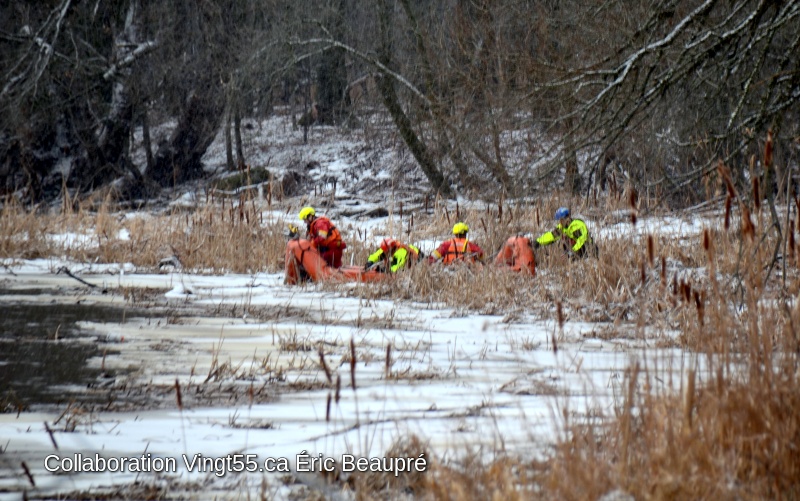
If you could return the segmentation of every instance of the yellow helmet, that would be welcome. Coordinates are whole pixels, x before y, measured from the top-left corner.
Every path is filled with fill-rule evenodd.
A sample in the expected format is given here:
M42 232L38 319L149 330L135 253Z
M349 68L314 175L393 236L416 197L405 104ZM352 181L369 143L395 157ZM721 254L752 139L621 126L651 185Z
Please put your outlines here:
M313 207L307 206L302 209L299 214L299 219L302 220L306 220L309 216L313 216L315 215L315 211Z
M468 225L462 222L459 222L454 225L452 232L455 236L456 235L468 233L469 229Z

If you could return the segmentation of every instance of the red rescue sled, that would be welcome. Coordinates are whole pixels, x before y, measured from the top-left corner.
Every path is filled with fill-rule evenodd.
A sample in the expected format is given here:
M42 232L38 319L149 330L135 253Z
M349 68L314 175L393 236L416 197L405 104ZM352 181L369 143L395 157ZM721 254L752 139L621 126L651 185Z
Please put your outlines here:
M293 238L288 241L285 253L285 283L294 285L309 280L315 282L332 280L339 281L375 282L385 279L386 275L378 270L365 271L361 266L344 266L337 269L329 266L309 240Z
M514 271L528 273L535 277L535 258L530 239L523 236L512 236L506 241L494 260L495 265L505 267Z

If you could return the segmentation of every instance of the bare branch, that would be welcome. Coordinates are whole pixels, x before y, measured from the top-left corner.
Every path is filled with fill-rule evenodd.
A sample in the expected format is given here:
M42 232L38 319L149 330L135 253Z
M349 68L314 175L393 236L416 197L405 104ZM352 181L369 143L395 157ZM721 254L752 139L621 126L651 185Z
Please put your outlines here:
M371 56L348 45L336 40L328 38L314 38L306 40L290 42L290 45L302 45L323 44L327 46L322 50L328 50L332 48L339 48L344 50L375 67L382 73L389 76L409 90L427 106L431 105L430 101L427 96L403 76L387 67L376 58Z
M107 81L115 77L120 70L129 66L142 56L154 50L158 47L158 42L154 41L149 41L139 45L133 50L128 53L123 59L114 64L105 71L102 78Z

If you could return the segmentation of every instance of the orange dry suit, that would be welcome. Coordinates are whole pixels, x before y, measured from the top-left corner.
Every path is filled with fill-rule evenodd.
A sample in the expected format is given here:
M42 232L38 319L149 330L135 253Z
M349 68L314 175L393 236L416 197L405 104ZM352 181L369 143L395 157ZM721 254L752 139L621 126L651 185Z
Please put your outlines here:
M343 251L346 247L346 243L342 240L340 232L327 217L321 216L315 218L308 226L307 237L317 248L321 256L330 267L339 268L342 266L342 255Z
M432 254L431 261L442 260L443 264L449 264L458 261L463 261L472 262L483 261L484 253L480 246L471 242L466 238L461 238L455 237L442 243Z

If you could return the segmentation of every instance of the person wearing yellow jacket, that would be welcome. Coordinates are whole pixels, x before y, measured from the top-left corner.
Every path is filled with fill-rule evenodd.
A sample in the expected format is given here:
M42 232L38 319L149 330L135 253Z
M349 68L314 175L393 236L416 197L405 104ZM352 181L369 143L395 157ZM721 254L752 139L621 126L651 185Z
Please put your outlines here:
M416 247L412 245L403 243L393 239L387 238L382 241L379 249L369 256L365 266L365 270L372 268L382 267L384 272L388 268L391 273L395 273L402 268L408 263L413 263L419 260L422 256L421 251Z
M565 207L561 207L556 211L555 216L557 224L555 229L545 233L536 239L533 244L534 249L561 241L565 251L568 255L578 257L586 257L590 255L597 257L598 252L597 248L589 234L588 228L584 221L572 218L569 209Z

